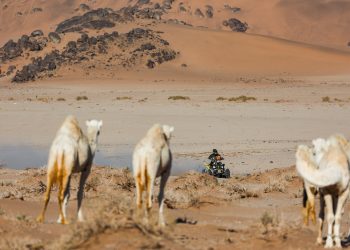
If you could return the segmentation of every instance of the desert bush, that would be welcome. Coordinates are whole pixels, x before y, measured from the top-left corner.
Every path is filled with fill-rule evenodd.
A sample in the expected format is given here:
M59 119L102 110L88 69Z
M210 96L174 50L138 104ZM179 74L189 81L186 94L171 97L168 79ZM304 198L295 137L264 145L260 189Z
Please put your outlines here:
M115 100L130 100L133 98L129 96L120 96L115 98L117 99Z
M166 191L165 196L165 204L170 208L182 208L197 207L200 203L200 197L208 192L208 189L212 190L212 188L218 187L218 182L216 178L210 175L198 173L199 172L190 172L178 177L174 180L169 181Z
M159 238L166 237L166 232L159 226L157 224L155 220L150 220L148 224L138 220L133 214L133 210L131 210L131 206L132 200L130 196L122 196L118 197L111 197L97 208L84 223L78 223L72 226L68 234L63 235L60 239L49 246L49 249L74 249L79 247L91 238L96 236L108 230L110 232L116 231L122 228L136 228L149 237Z
M284 182L281 180L276 180L278 181L269 182L268 187L267 185L264 189L264 193L278 192L285 193L286 191L286 186L285 182Z
M77 96L76 99L78 101L84 100L88 100L88 97L86 96Z
M23 250L21 249L37 250L41 250L45 249L43 244L42 244L40 240L27 237L22 237L15 236L13 237L0 237L0 249Z
M172 96L168 97L168 100L189 100L191 99L187 96Z
M66 99L62 97L60 97L56 99L58 100L56 101L66 101Z
M329 96L324 96L326 97L322 97L322 102L331 102L331 100Z
M219 96L221 97L216 98L216 101L223 101L228 99L223 97Z
M242 95L237 97L232 97L228 99L228 101L241 102L253 101L258 100L254 97Z

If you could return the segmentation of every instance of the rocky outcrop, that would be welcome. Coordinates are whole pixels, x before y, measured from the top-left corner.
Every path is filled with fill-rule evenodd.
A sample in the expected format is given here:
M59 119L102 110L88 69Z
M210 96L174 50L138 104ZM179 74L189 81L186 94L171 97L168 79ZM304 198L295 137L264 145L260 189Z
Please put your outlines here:
M41 35L39 36L37 32L32 32L32 36L22 35L22 37L16 42L12 41L14 40L9 40L4 46L0 48L0 62L4 63L5 62L9 60L13 59L22 55L24 51L28 50L31 51L39 51L46 47L48 41L46 37L44 37Z
M102 35L89 37L86 33L81 34L81 37L75 41L69 41L61 52L56 50L52 51L43 58L39 57L32 59L32 62L17 71L12 81L16 83L20 83L34 80L38 78L53 76L54 71L64 65L73 65L87 62L103 55L111 55L104 65L109 66L113 65L127 68L142 64L146 67L153 68L157 65L176 58L176 52L169 48L169 43L157 35L154 31L140 28L136 28L126 33L120 35L118 32L106 33ZM119 53L108 53L112 50L114 50L118 48Z

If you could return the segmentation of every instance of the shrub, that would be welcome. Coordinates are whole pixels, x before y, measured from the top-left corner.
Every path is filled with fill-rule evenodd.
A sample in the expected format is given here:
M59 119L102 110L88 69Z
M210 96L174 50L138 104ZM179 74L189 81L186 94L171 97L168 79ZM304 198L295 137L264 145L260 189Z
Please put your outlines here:
M186 96L172 96L168 97L168 100L190 100L190 98Z

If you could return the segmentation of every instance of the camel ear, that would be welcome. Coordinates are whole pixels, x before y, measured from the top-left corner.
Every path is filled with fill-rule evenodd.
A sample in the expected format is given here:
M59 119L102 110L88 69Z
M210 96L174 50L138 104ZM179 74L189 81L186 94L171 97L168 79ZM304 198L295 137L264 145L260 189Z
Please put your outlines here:
M174 127L172 125L169 130L171 134L173 131L174 133Z
M103 124L103 121L101 119L98 124L98 127L101 128Z

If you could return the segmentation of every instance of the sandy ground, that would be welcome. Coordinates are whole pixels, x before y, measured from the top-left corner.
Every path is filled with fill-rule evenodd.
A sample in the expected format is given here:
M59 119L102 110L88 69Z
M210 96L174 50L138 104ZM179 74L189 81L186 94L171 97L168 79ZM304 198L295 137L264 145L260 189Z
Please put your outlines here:
M71 114L76 115L84 128L84 120L96 118L104 120L104 125L100 139L96 164L131 167L130 158L134 146L152 124L158 122L174 125L176 130L172 142L172 148L179 161L172 173L177 174L189 169L197 169L206 159L212 148L216 148L224 155L226 164L236 173L245 173L292 165L294 161L294 150L299 143L309 143L312 138L324 137L336 132L348 135L350 98L347 94L350 87L345 77L316 77L260 78L242 79L232 83L204 82L200 84L191 84L184 82L168 82L164 81L150 82L137 81L113 82L74 82L44 82L21 85L2 85L0 97L1 101L1 112L3 119L1 123L1 146L0 160L3 165L20 168L46 165L47 153L55 133L66 115ZM242 95L255 97L255 100L242 103L231 101L216 101L220 97L236 97ZM188 96L190 100L168 100L169 96ZM86 96L88 100L76 101L77 96ZM189 162L192 166L182 166L181 160ZM328 96L331 102L324 102L323 98ZM62 97L65 101L57 101ZM17 157L15 152L21 152Z
M232 179L217 180L213 177L197 173L191 173L176 177L171 177L167 186L165 215L168 225L165 229L158 228L156 209L152 213L150 223L146 224L135 215L134 194L134 183L128 170L118 170L104 167L94 166L94 170L87 184L84 206L87 222L77 223L74 215L75 211L77 178L73 178L72 185L73 194L68 209L70 225L63 226L55 223L57 215L57 204L54 189L45 224L35 223L35 218L42 205L41 196L46 187L41 184L45 179L45 169L18 170L0 169L2 189L10 193L10 197L0 201L0 231L3 236L0 242L1 249L117 249L125 248L132 249L274 249L323 249L315 245L316 227L311 224L307 227L301 225L301 183L295 172L295 167L278 169L246 176L235 175ZM349 217L345 214L341 231L346 231L349 226Z

